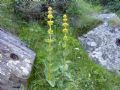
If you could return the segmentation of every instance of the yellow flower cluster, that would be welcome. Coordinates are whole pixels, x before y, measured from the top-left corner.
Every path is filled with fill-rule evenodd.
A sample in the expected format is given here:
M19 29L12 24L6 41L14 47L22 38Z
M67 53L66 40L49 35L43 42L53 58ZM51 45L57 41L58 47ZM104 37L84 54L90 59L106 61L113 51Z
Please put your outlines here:
M52 8L50 6L48 9L48 19L49 19L48 23L49 27L48 34L51 35L53 34L53 32L52 28L51 28L54 22L53 20L52 22L53 17L52 12Z
M52 44L54 41L54 39L52 37L53 33L52 26L54 22L52 21L53 17L52 12L53 14L52 9L50 6L48 9L48 21L47 22L49 27L48 31L49 39L47 39L48 45L49 43L48 49L49 55L50 57L49 58L49 62L48 69L49 67L48 72L48 76L47 77L48 81L51 81L52 78L51 73L52 73L51 70L51 55L52 57L51 53L53 49Z
M68 22L67 24L68 18L67 20L67 15L65 15L67 14L63 15L63 31L64 35L63 40L65 41L69 40L67 39L68 27L67 29L68 25Z

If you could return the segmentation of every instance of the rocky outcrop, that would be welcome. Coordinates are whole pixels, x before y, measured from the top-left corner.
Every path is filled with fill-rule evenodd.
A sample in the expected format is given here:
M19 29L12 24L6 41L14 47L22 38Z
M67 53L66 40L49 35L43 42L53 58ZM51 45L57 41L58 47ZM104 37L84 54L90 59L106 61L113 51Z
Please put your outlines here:
M16 37L11 34L0 28L0 90L20 90L20 86L23 85L24 87L26 86L26 82L30 74L31 70L35 57L35 53L31 50L26 47L23 42L22 42Z
M86 34L80 37L79 38L80 41L83 45L85 49L88 53L91 59L95 61L97 63L112 71L116 71L119 75L120 73L120 27L118 26L111 26L109 25L109 21L113 19L114 18L118 18L116 14L112 14L113 13L109 14L103 14L96 16L96 18L103 21L103 24L100 25L92 30Z

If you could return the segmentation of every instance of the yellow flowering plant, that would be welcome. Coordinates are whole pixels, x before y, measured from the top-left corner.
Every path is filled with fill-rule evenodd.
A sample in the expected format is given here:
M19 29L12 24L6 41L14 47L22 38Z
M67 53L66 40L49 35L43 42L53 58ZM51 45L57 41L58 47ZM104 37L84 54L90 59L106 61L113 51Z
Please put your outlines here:
M52 26L54 22L52 19L53 19L52 10L52 9L50 6L48 9L48 22L47 22L49 27L48 32L48 39L46 39L46 41L48 44L47 50L48 56L47 54L46 60L44 64L45 64L45 72L44 70L46 78L46 79L51 86L54 87L55 86L55 82L53 74L54 73L53 70L54 72L53 67L53 61L54 63L52 55L53 51L53 45L52 45L55 40L54 40L53 36L54 32L53 31Z
M53 12L52 13L52 9L50 6L48 9L48 20L47 22L49 27L48 32L48 39L46 39L47 44L48 42L47 47L47 54L46 59L44 63L45 67L44 74L45 72L46 79L51 86L54 87L56 86L54 85L60 86L58 87L63 87L63 85L64 81L72 79L71 78L71 76L68 70L69 65L67 64L71 61L66 60L67 55L68 56L67 52L69 51L67 51L68 47L67 49L68 34L68 30L67 15L64 15L63 18L63 29L62 31L64 36L63 37L62 41L59 41L60 43L62 42L62 44L60 44L60 48L61 47L60 50L56 49L58 50L56 54L54 48L55 45L53 44L56 44L54 36L54 33L52 27L54 22L53 19L54 18L52 14ZM57 43L56 47L59 48L57 45L58 45Z
M67 24L68 18L67 20L67 15L65 15L67 14L63 15L63 22L62 27L63 25L63 31L62 29L63 34L62 47L62 55L60 69L62 78L63 77L65 77L61 79L61 84L60 82L61 86L62 87L64 83L64 81L72 81L71 74L69 72L69 64L72 63L68 60L67 59L69 52L70 51L68 47L68 39L69 35L68 37L69 33L68 28L68 22Z

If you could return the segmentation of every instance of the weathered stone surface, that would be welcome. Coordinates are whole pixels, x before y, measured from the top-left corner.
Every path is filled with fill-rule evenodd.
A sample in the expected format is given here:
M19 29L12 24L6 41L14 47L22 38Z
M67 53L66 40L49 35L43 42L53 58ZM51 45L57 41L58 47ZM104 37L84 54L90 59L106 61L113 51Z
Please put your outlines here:
M98 15L94 15L93 14L94 18L104 21L103 22L111 20L113 18L118 18L118 16L114 13L110 13L108 14L102 14Z
M25 46L23 42L22 42L16 37L0 28L0 90L19 90L22 83L25 86L26 85L26 81L28 78L30 74L33 62L34 62L35 57L35 53L31 50L26 47Z
M103 21L103 24L100 25L89 32L81 37L79 37L79 39L83 45L85 49L88 53L89 55L92 59L93 60L97 63L100 64L110 70L115 71L119 74L120 74L120 27L111 27L108 22L111 19L117 17L118 19L117 15L113 14L102 14L98 16L98 20L99 19Z

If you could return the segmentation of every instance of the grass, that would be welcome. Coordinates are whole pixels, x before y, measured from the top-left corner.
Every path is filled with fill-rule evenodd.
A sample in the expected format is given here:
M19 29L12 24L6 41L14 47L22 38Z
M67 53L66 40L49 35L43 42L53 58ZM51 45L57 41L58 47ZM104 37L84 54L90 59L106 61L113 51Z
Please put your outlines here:
M119 27L120 25L120 18L119 17L115 17L111 19L108 21L108 24L113 27Z
M0 26L4 28L11 29L10 31L13 32L21 38L28 46L30 48L37 54L30 77L28 80L28 90L120 90L120 77L114 73L106 70L99 65L97 65L91 60L89 58L83 47L80 43L75 37L74 35L78 33L81 35L89 30L89 28L93 28L91 27L85 26L83 33L81 32L77 32L74 34L73 33L75 32L73 27L71 28L70 29L69 45L70 51L69 55L67 58L69 61L70 59L72 63L70 65L70 72L72 73L72 77L74 81L75 82L71 82L65 83L65 84L63 88L59 88L57 87L53 88L49 85L45 79L44 71L44 67L43 63L45 56L46 58L47 53L45 52L46 46L45 40L47 36L47 28L46 26L44 27L40 25L37 23L31 22L33 23L28 23L15 19L18 21L13 21L14 18L8 16L10 15L12 16L12 11L6 11L9 9L4 7L5 8L1 9L0 10L0 15L5 17L1 18L0 19ZM56 33L57 43L61 38L61 31L56 29L54 29L54 32ZM54 52L53 56L55 56L58 51L56 48L56 52ZM6 12L7 13L6 16L4 16ZM4 21L5 18L8 21ZM10 20L12 22L7 22ZM2 10L4 9L5 11L4 11ZM78 28L77 30L79 30ZM91 22L90 23L91 25ZM13 30L15 31L12 31Z
M68 59L72 61L72 62L70 65L70 72L72 73L74 80L74 84L73 82L69 82L69 83L65 85L64 89L62 87L61 89L56 87L54 88L53 88L46 82L44 74L44 68L43 63L42 63L46 55L45 51L44 53L45 48L45 44L44 39L46 38L47 28L41 28L39 24L34 23L29 26L24 26L24 29L22 25L22 27L19 32L19 35L24 41L29 42L30 48L34 48L33 49L37 54L37 56L35 62L33 66L33 69L30 77L28 81L28 90L118 90L120 89L120 80L119 82L120 77L104 69L100 66L95 64L95 63L90 60L87 54L84 50L79 41L72 37L71 36L69 42L70 48L73 48L70 53L68 57ZM37 32L33 31L35 30L39 31ZM77 49L75 48L79 48L79 50ZM38 46L35 46L36 45Z
M99 6L94 6L85 2L84 0L73 0L72 4L70 6L67 11L67 14L73 19L70 19L70 24L73 28L74 26L74 32L73 30L74 35L80 36L86 33L90 30L95 27L99 24L101 23L101 21L94 19L92 16L98 13L101 9L101 7Z

